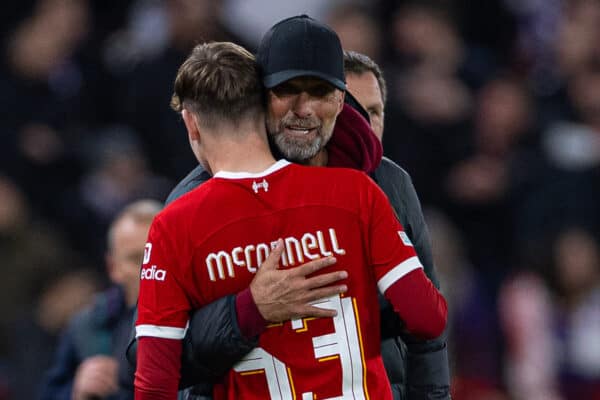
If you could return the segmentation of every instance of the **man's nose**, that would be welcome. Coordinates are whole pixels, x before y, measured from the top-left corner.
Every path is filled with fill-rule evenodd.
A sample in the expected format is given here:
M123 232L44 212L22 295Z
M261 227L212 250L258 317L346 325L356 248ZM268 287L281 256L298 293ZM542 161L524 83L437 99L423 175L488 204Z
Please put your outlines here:
M312 115L311 96L307 92L303 91L298 94L295 99L292 110L296 116L301 117L306 117Z

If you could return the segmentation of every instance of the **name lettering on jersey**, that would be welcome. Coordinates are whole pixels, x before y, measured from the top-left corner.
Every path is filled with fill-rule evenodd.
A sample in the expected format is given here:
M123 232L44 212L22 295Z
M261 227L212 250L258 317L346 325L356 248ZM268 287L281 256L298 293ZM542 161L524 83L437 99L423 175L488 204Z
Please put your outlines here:
M165 281L167 270L157 269L156 265L154 265L150 268L143 268L141 271L140 279L143 280L150 280Z
M258 193L259 188L263 188L265 192L268 192L269 185L267 181L263 178L262 182L259 182L253 181L252 188L255 193Z
M210 253L205 260L210 281L222 280L235 277L235 266L245 268L252 273L256 273L257 269L266 259L276 244L276 240L269 243L250 244L233 248L230 252L223 250ZM345 249L340 246L335 229L329 228L326 234L320 230L313 233L304 233L300 238L291 236L283 238L284 244L284 251L282 255L282 266L295 266L322 257L346 254Z

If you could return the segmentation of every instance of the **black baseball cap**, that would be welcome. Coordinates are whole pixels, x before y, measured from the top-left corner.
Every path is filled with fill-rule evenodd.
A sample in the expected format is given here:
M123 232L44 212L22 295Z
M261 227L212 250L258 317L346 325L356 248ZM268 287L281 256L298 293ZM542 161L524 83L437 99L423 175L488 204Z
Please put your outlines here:
M263 36L257 52L257 61L261 70L264 86L269 89L291 79L302 76L310 76L320 78L328 82L340 90L346 90L342 47L338 36L333 30L324 24L306 15L300 15L282 20L275 25Z

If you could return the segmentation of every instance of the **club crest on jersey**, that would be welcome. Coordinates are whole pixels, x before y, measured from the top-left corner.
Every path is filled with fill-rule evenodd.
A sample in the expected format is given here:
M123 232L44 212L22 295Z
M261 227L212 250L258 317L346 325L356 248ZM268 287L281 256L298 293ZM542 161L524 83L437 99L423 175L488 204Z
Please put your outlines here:
M413 247L413 245L407 234L403 231L398 231L398 234L400 238L404 245Z
M258 191L260 188L264 189L265 192L268 192L269 185L267 181L263 178L262 182L253 181L252 188L255 193L258 193Z

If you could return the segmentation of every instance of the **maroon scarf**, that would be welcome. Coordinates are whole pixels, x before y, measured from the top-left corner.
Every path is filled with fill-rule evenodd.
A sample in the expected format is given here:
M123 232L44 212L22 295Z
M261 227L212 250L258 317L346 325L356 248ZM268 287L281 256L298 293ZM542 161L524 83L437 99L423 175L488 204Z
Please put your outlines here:
M333 167L346 167L361 170L367 173L373 172L379 165L382 159L383 151L381 143L375 135L366 119L357 111L348 104L344 104L343 109L337 118L332 136L326 147L328 152L328 166Z

